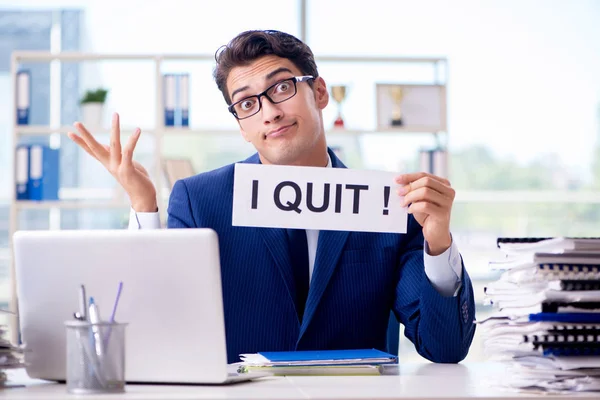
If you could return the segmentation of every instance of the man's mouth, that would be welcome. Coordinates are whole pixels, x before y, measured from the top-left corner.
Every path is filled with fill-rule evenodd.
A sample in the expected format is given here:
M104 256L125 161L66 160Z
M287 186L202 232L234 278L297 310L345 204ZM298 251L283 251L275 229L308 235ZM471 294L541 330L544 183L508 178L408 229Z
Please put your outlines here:
M293 124L286 125L270 131L265 134L265 138L276 138L283 135L287 133L289 129L295 125L295 123L291 123Z

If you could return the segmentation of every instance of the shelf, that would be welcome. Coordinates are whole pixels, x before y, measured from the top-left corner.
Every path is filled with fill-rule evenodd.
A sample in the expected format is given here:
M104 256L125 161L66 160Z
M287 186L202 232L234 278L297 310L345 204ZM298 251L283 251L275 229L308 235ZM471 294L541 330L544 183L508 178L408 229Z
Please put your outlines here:
M19 62L39 62L62 61L68 62L85 61L156 61L167 60L214 61L214 55L206 54L158 54L154 55L146 54L115 54L108 53L102 54L74 52L65 52L57 53L33 51L15 51L12 56L14 61Z
M134 61L186 60L209 61L214 62L214 54L124 54L106 53L102 54L74 52L65 52L57 53L33 51L15 51L13 57L16 62L30 61L47 62L56 60L61 61ZM329 62L350 63L354 62L379 63L434 63L447 61L447 57L397 57L375 56L346 56L324 55L315 57L315 62Z
M547 191L477 191L463 190L457 192L455 203L567 203L600 204L600 194L592 192L573 192ZM17 209L49 209L53 208L72 209L76 209L91 208L100 209L104 208L109 209L130 208L128 203L111 200L60 200L58 201L16 201L15 204ZM168 200L170 193L169 188L162 188L162 193L163 199ZM102 190L97 190L99 194Z
M372 130L374 129L353 129L333 128L325 131L326 134L339 135L365 135L379 133L400 133L404 134L409 133L431 133L431 134L443 132L444 131L436 131L423 127L407 127L403 128L388 128ZM240 134L240 131L235 129L221 129L217 128L213 129L173 128L165 128L157 131L165 135L214 135Z
M411 133L432 133L430 134L445 132L443 131L435 130L425 127L421 127L417 126L413 127L408 126L408 127L397 128L393 128L369 129L362 130L356 129L349 129L333 128L326 131L326 134L355 135L369 134L384 133L400 133L404 134Z
M142 134L155 134L159 133L165 135L226 135L233 134L237 135L241 133L238 129L206 128L197 129L195 128L170 127L166 127L158 129L142 128ZM343 135L358 135L378 133L437 133L445 131L436 131L429 128L416 126L412 127L372 129L353 129L333 128L326 131L326 134ZM67 134L68 131L76 132L75 128L71 126L63 126L55 128L42 125L22 125L15 128L17 135L38 135ZM88 128L94 134L109 134L110 128ZM132 133L137 128L131 128L127 127L121 129L122 134Z
M315 62L319 63L322 62L331 62L350 63L354 62L361 63L363 62L372 63L434 63L447 61L447 58L443 57L395 57L373 56L329 56L326 55L322 56L315 56Z
M63 52L15 51L11 56L12 99L16 99L16 72L27 63L45 63L60 70L66 63L97 63L131 67L129 64L153 67L154 76L150 78L148 83L153 88L155 124L151 120L149 129L142 128L142 136L147 135L149 141L154 141L154 147L151 173L155 178L160 220L165 222L170 188L165 186L161 161L164 155L165 139L170 136L173 141L180 140L193 142L193 137L215 139L221 136L224 141L231 139L242 142L238 126L234 121L216 128L198 126L186 128L162 126L164 112L163 101L164 89L163 74L174 62L181 61L176 64L191 64L195 62L199 65L214 64L214 54L129 54L73 52ZM120 188L60 188L59 195L60 201L10 201L9 238L18 229L21 222L18 216L19 211L28 210L49 210L50 218L53 225L60 227L57 215L59 210L68 209L121 210L126 213L131 207L126 195ZM447 75L447 66L445 57L415 57L347 56L324 55L315 59L319 63L368 63L372 65L410 63L414 65L430 63L433 67L435 82L439 79L438 69ZM11 122L12 126L13 166L15 159L14 148L24 136L65 135L76 130L73 125L59 126L35 125L16 126L16 110L13 106ZM374 125L369 129L355 129L351 126L346 129L333 129L333 120L326 129L327 136L340 138L345 135L353 139L359 139L370 134L393 135L424 132L437 133L424 128L403 127L399 129L376 129ZM17 306L14 257L11 249L11 295L10 304L13 309ZM105 141L110 132L110 125L103 127L87 127L91 133ZM56 121L60 121L60 105L55 103L58 98L50 95L51 103L50 112ZM130 136L137 128L129 126L121 129L123 136ZM13 329L12 340L16 342L18 338L15 334L19 330ZM13 328L18 325L13 318L11 322ZM447 76L443 81L447 83ZM429 70L430 66L424 65Z
M239 129L234 128L230 129L214 128L215 129L207 128L201 128L201 129L181 127L166 127L156 130L162 134L170 136L173 135L214 135L212 134L225 135L232 134L239 135L240 133Z
M126 203L113 201L101 200L69 200L47 201L40 201L22 200L15 203L16 208L20 210L45 209L121 209L129 209L130 205Z
M30 135L37 136L57 134L66 134L69 132L73 132L78 133L74 126L67 126L55 127L55 128L43 125L19 125L14 128L17 135ZM110 134L110 128L101 127L97 128L92 127L87 129L93 134ZM122 134L132 133L136 128L125 127L121 129ZM150 129L142 129L142 134L154 134L156 130Z

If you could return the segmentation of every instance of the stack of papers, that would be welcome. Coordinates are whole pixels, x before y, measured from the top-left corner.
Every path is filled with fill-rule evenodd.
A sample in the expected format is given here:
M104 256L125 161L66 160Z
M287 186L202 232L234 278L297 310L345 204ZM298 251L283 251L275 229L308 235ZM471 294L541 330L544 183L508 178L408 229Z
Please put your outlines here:
M490 318L478 321L484 340L484 348L489 357L510 362L510 374L501 384L513 388L539 390L554 392L577 391L600 391L600 238L557 238L534 240L526 239L499 241L498 246L506 255L505 259L489 263L491 267L503 271L500 279L485 287L485 302L496 309Z
M240 354L242 362L239 368L240 372L259 371L282 375L377 375L381 373L380 366L387 364L394 364L398 362L397 356L373 349L362 349L358 350L337 350L315 351L269 352L262 352L254 354Z
M8 333L8 327L5 325L0 325L0 387L8 385L6 371L12 369L25 367L22 358L22 349L10 343L11 342L7 339ZM9 314L12 312L0 310L0 313Z

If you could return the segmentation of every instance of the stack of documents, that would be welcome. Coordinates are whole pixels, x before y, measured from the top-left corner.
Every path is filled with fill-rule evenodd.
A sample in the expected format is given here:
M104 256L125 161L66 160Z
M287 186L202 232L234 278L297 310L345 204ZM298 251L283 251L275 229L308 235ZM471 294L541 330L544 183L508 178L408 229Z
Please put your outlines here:
M7 337L8 330L6 325L0 325L0 387L7 384L7 379L6 370L25 367L22 358L22 349L11 344ZM0 313L5 313L10 314L10 312L2 311L0 309Z
M387 364L396 364L398 360L397 356L373 349L362 349L358 350L299 351L285 352L262 352L254 354L240 354L242 362L238 371L243 372L255 371L268 372L279 375L378 375L381 371L380 366Z
M492 283L485 288L485 301L495 308L494 315L484 320L478 321L484 340L485 351L491 358L510 361L510 377L503 384L513 388L552 391L600 391L600 239L594 238L577 239L572 238L530 239L498 239L498 247L506 254L506 259L489 263L492 268L504 271L498 281Z

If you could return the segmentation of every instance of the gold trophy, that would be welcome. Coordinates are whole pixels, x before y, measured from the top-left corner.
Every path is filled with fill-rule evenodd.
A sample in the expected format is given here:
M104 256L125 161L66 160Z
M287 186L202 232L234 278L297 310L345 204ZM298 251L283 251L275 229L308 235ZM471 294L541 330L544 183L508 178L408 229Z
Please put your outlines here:
M331 85L331 92L332 96L338 105L338 115L334 123L334 128L344 128L344 123L341 112L342 107L342 103L346 97L347 91L347 86L343 85Z
M402 86L392 86L389 90L389 94L393 101L392 112L391 126L402 126L403 124L401 107L401 103L404 95Z

